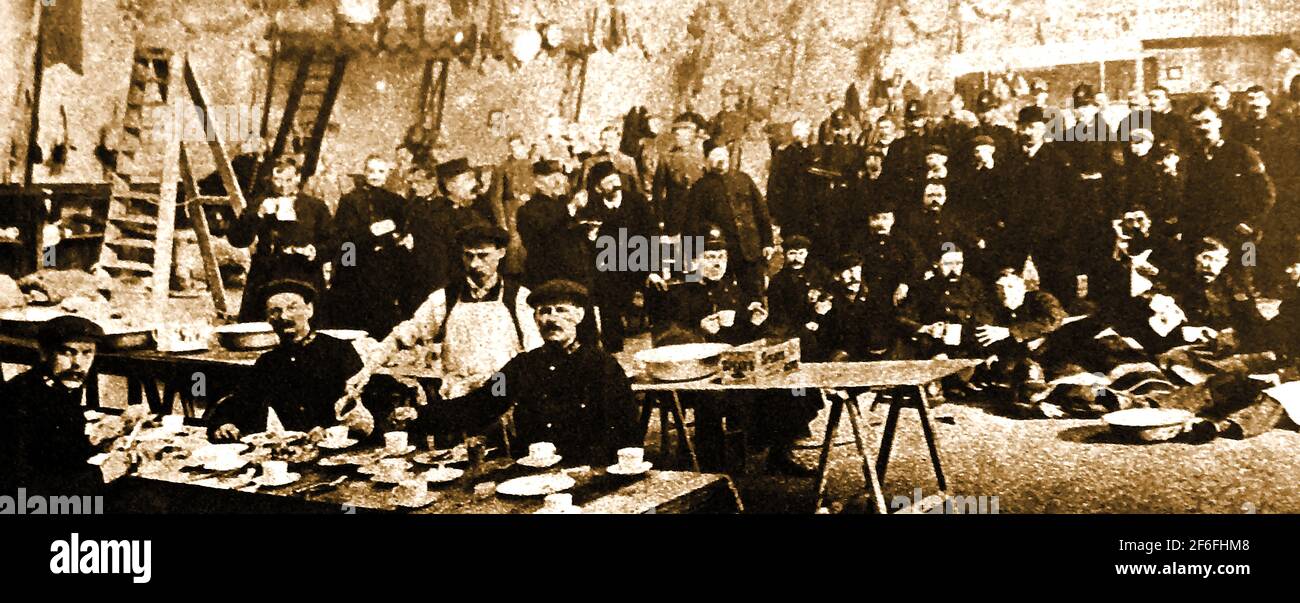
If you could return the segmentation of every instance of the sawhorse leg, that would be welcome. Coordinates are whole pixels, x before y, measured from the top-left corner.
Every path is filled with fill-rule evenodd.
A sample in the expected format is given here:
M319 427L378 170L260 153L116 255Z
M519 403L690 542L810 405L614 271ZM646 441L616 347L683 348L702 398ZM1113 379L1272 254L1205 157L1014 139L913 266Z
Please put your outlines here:
M673 405L671 411L675 419L680 442L684 443L690 459L692 470L697 473L701 472L698 458L693 441L687 430L684 410L678 394L674 389L671 393ZM666 432L667 428L665 424L664 431Z
M865 486L870 490L869 494L872 498L876 512L883 515L887 513L883 493L882 483L878 476L864 440L859 413L855 400L850 400L846 404L852 429L855 439L856 446L862 465Z
M937 439L930 417L930 411L924 384L915 387L917 393L914 402L919 414L930 457L940 491L946 491L946 481L942 470ZM902 392L895 390L885 423L879 455L876 466L876 471L880 480L884 480L900 413L905 402Z
M814 511L820 510L823 505L826 483L826 473L830 452L833 445L834 437L845 403L841 398L835 397L831 402L828 420L819 458L815 488L815 500ZM825 405L826 399L825 392L819 388L818 393Z
M875 510L882 514L887 513L881 483L868 452L861 427L860 416L854 400L845 400L837 396L832 400L825 437L822 444L817 473L815 504L814 510L821 509L825 498L826 474L830 452L842 413L847 409L849 420L854 436L856 446L862 465L865 486L869 491ZM818 390L824 404L826 400L825 391Z

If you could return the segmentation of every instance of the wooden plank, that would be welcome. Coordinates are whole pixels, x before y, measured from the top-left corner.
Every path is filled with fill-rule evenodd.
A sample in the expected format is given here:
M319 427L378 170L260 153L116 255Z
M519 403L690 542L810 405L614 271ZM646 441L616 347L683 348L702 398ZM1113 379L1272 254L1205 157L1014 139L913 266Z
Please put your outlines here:
M222 180L236 218L243 212L246 206L246 201L227 155L220 126L212 129L205 138L212 153L217 170ZM205 117L210 115L210 104L186 54L184 60L183 75L192 101ZM173 188L175 184L174 178L172 182Z
M435 113L433 117L432 136L433 140L429 143L436 143L439 139L445 103L447 84L450 66L450 59L442 59L440 72L435 90L436 98Z
M160 187L158 221L155 236L155 250L151 290L152 298L157 302L164 302L169 294L171 270L172 267L177 190L177 182L179 177L180 143L181 133L177 132L164 141L165 149L163 156L162 177ZM173 100L173 105L179 112L179 100Z
M185 149L181 148L179 166L186 194L188 211L204 265L208 288L217 311L222 314L228 314L229 310L217 261L213 249L209 227L203 205L203 198L199 195Z
M295 124L295 118L310 69L310 65L314 58L314 54L305 54L299 58L297 68L287 96L285 106L275 140L271 148L265 155L252 184L252 191L255 195L261 192L259 188L260 184L268 178L275 160L283 154L286 141Z

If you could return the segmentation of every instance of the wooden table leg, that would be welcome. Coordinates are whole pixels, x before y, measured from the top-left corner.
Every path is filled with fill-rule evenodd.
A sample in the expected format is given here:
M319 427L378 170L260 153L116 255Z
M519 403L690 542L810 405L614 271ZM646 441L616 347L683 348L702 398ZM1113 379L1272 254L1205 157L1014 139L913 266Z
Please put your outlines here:
M656 403L659 410L660 432L660 446L662 459L666 462L669 454L669 438L670 422L668 416L669 412L665 399L657 398Z
M678 394L675 390L671 392L673 405L672 411L676 418L676 423L680 439L684 442L690 459L693 471L697 473L701 472L697 454L692 440L686 428L684 411Z
M845 404L854 436L857 450L861 460L864 478L864 484L869 490L869 494L872 498L877 512L882 515L888 512L884 501L882 485L875 471L874 465L865 445L856 400L851 400Z
M648 433L648 429L655 406L653 393L647 393L642 395L642 404L643 404L640 422L640 429L641 439L643 442Z
M923 430L940 491L946 491L946 481L941 467L940 456L937 439L931 422L928 402L924 386L917 386L918 394L918 409Z
M891 394L888 413L882 434L881 445L876 465L876 472L879 480L883 483L886 474L887 466L903 401L896 391Z
M826 475L829 457L838 425L845 402L837 396L831 403L825 436L823 441L819 459L815 489L815 499L814 512L822 508L827 480ZM818 390L824 405L826 400L825 391Z

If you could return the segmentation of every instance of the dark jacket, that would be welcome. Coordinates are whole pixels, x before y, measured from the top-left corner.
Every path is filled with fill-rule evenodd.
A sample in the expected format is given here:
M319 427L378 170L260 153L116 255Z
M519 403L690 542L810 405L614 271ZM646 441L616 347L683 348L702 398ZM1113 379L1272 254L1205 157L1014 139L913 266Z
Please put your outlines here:
M783 236L788 237L795 234L812 236L815 216L813 210L815 181L808 171L814 158L812 148L797 144L792 144L776 151L772 158L771 171L768 178L767 199L772 217L781 227ZM814 241L814 245L820 245L822 241Z
M1205 236L1218 236L1230 243L1251 239L1235 232L1236 225L1245 223L1258 233L1274 204L1276 193L1273 183L1256 151L1238 142L1226 140L1208 158L1202 149L1191 149L1179 169L1187 173L1183 221L1185 235L1194 239Z
M797 328L806 323L812 316L812 305L808 300L808 291L825 287L828 280L825 270L816 264L806 263L802 269L792 270L788 265L772 276L767 293L771 318L775 323L788 328Z
M475 207L456 207L445 197L431 199L421 198L411 199L406 208L406 231L413 237L413 249L402 254L408 270L402 278L402 317L410 316L426 298L439 288L463 275L462 252L456 239L456 233L462 228L477 224L489 225L491 220Z
M262 354L235 392L223 400L204 417L210 434L222 425L233 423L243 434L261 432L265 427L269 408L273 408L285 429L295 431L308 431L316 427L326 427L336 424L334 405L344 394L346 382L362 368L362 361L350 342L314 333L306 344L281 345Z
M434 401L420 411L419 425L424 429L442 431L473 431L488 427L507 410L513 408L514 423L521 445L514 448L521 453L526 452L528 443L552 442L567 464L601 467L617 461L617 449L641 445L637 425L637 405L628 378L613 356L586 344L569 354L546 345L516 356L501 369L505 395L494 395L492 383L460 398Z
M685 227L687 232L703 236L710 224L718 226L726 238L729 250L740 252L736 259L752 262L763 261L762 249L773 245L770 214L765 200L752 179L745 172L732 171L724 173L706 173L691 189L689 202L696 220Z
M856 296L850 297L842 291L833 296L831 310L826 315L813 315L808 322L812 325L803 324L801 338L808 340L804 347L807 360L815 362L836 361L860 361L893 359L900 341L909 335L892 303L891 291L876 291L866 288Z
M406 233L406 203L403 198L391 192L364 184L341 198L335 221L335 236L332 283L325 297L324 323L337 328L353 328L365 330L378 338L387 332L402 318L400 304L403 297L401 273L406 267L407 250L397 245ZM397 230L380 235L373 234L371 226L386 220L392 220Z
M83 390L69 390L59 383L47 378L45 370L33 369L19 375L0 386L0 455L0 486L5 494L11 494L19 487L26 487L31 494L58 495L75 495L88 494L102 482L97 468L86 463L97 452L84 433L85 427L84 408L80 406Z
M523 282L532 289L549 280L561 278L575 281L591 287L595 266L592 244L588 239L586 231L568 214L567 205L568 199L555 199L538 194L519 210L518 228L527 252Z
M693 226L690 221L692 217L691 207L688 203L688 196L693 185L702 177L704 169L704 159L698 150L673 149L661 157L654 176L652 186L653 201L659 223L663 223L665 234L676 235Z
M234 246L247 247L256 243L238 317L243 322L259 322L265 319L265 297L260 290L263 286L276 280L290 278L310 282L320 291L324 290L322 265L333 256L332 216L321 200L304 195L296 195L294 203L296 221L279 221L274 214L259 217L258 209L266 197L257 200L232 224L227 234L228 241ZM315 256L310 259L298 253L287 253L285 248L301 248L309 245L315 248Z

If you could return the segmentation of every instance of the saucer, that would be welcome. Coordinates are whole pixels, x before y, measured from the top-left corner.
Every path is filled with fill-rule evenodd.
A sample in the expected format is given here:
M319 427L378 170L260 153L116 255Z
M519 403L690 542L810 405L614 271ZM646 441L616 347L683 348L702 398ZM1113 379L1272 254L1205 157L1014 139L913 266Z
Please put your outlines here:
M501 495L528 497L540 497L560 492L567 490L575 485L575 480L567 475L561 473L551 474L534 475L512 479L497 485L496 492Z
M298 481L302 476L298 473L289 472L280 482L273 482L267 481L265 475L260 475L256 478L252 480L252 483L258 486L265 487L269 487L273 488L288 485Z
M438 497L437 493L433 492L426 492L423 498L419 500L412 500L395 496L390 500L394 506L411 509L423 508L436 501Z
M379 451L382 457L388 458L407 455L416 450L416 446L414 445L408 444L405 448L400 451L392 451L386 448L383 448Z
M352 447L359 442L355 439L346 439L341 441L336 441L324 440L316 444L317 447L332 450L340 450Z
M456 480L464 475L464 470L440 466L427 471L422 474L425 480L431 483L444 483Z
M206 471L219 472L224 472L233 471L242 468L248 464L248 460L244 458L238 458L233 461L225 464L214 461L205 462L197 465Z
M546 515L557 514L582 514L582 507L575 505L570 505L566 507L552 508L543 507L532 514Z
M523 457L515 462L526 467L537 468L547 468L555 465L562 460L562 456L557 454L550 457L541 458L531 457Z
M628 476L635 475L639 475L644 473L651 469L654 464L649 461L643 461L639 466L629 468L619 464L615 464L607 467L607 472L611 474Z

